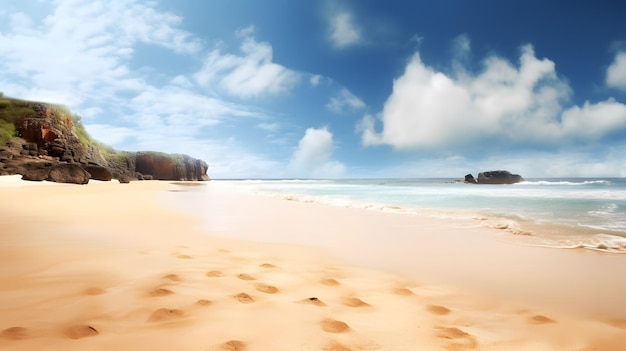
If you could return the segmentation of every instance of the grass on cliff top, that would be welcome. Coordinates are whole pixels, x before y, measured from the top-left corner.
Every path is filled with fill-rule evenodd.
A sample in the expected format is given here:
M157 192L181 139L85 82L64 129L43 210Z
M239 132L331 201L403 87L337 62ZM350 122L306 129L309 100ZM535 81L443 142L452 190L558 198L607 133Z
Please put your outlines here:
M2 93L0 93L0 145L4 145L15 138L19 137L15 129L14 123L23 116L34 116L36 113L31 107L30 103L26 101L4 97Z
M9 141L13 140L16 136L16 132L13 123L9 123L3 120L0 120L0 146L7 144Z
M143 153L147 153L163 157L168 159L172 161L174 164L181 165L183 164L183 161L184 155L180 154L174 154L166 153L155 151L146 151Z
M6 97L0 92L0 145L4 145L15 138L20 137L19 133L15 130L15 122L24 117L34 117L38 114L32 107L33 102ZM47 104L43 104L51 108L51 118L56 120L56 122L64 124L64 117L71 120L72 130L85 150L91 145L95 145L106 159L113 149L101 144L91 137L82 123L80 116L72 114L70 110L63 106Z
M69 119L71 126L71 130L75 135L78 139L80 143L83 147L83 149L87 150L90 144L98 144L89 134L84 127L81 116L72 113L67 107L60 105L48 105L51 109L51 118L57 121L57 123L64 124L66 123L66 119Z

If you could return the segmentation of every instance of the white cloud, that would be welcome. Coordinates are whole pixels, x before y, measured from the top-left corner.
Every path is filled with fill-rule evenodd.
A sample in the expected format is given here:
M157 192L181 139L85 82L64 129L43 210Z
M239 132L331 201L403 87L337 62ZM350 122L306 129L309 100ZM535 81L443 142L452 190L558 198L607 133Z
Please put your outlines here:
M564 109L564 105L569 99L571 90L568 84L557 76L554 63L547 59L537 59L531 46L526 45L522 49L518 68L504 59L493 56L484 60L484 70L477 75L472 75L463 70L456 78L425 65L417 53L409 62L403 75L394 81L392 94L387 100L379 117L383 128L381 132L376 131L377 119L368 115L362 119L358 127L365 145L387 144L399 149L447 149L461 148L479 142L492 145L491 141L501 144L531 144L554 145L558 143L593 140L626 126L626 106L612 99L597 103L586 103L581 107L576 106Z
M563 134L569 137L577 137L581 139L597 139L603 137L605 134L626 128L626 105L617 102L611 98L606 101L593 104L586 101L582 108L577 106L572 107L563 112L561 117L562 121L561 128Z
M315 87L319 85L321 81L322 77L321 75L312 75L310 78L310 82L311 86Z
M349 12L343 11L339 11L336 13L330 13L329 23L330 25L330 39L333 45L337 48L341 49L357 44L362 41L360 32L355 24L352 16Z
M132 0L96 1L69 0L55 2L54 11L40 22L21 14L14 15L10 30L0 34L0 69L3 73L0 82L6 92L23 98L63 103L76 107L89 99L107 100L119 91L139 91L144 85L143 80L132 74L126 62L132 56L134 44L141 43L160 46L179 53L195 53L201 49L200 42L187 32L176 27L182 19L172 14L155 10L150 4Z
M325 87L333 85L335 83L332 78L327 77L319 74L309 74L309 82L310 86L314 88L320 86Z
M613 63L607 68L606 84L610 87L626 91L626 52L618 52L615 58Z
M471 42L469 36L465 34L460 35L453 40L452 47L453 52L454 56L460 59L464 59L470 54L471 50Z
M356 111L365 108L366 106L364 102L353 94L346 88L342 88L339 92L337 96L331 98L329 103L326 106L329 110L335 113L342 113L347 110Z
M196 126L213 125L226 118L239 117L260 117L263 115L254 111L248 107L225 101L204 95L185 89L173 86L158 87L146 87L146 90L134 97L131 101L131 108L139 114L153 116L161 116L170 118L172 122L185 123L193 122L194 128L190 128L196 130Z
M286 93L300 81L300 74L283 66L272 62L273 58L273 50L270 44L265 42L258 42L252 37L248 36L243 39L240 49L243 55L223 54L217 49L212 51L207 57L202 68L195 76L197 82L206 87L217 87L229 94L241 98L247 98ZM253 33L249 30L245 31L239 30L240 35Z
M317 129L313 128L308 128L305 133L293 155L289 166L290 172L297 176L314 177L318 178L333 177L339 177L345 173L345 166L341 163L332 159L333 145L333 134L328 131L327 127Z
M135 130L127 127L122 127L105 124L88 124L84 126L89 132L92 137L101 142L107 145L112 145L119 144L124 142L128 139L133 137L137 134Z
M250 26L243 28L238 29L235 33L236 36L240 38L245 38L253 36L256 30L255 26L254 25L250 25Z
M257 125L257 129L258 128L271 132L275 132L279 130L280 128L280 124L278 123L261 123Z

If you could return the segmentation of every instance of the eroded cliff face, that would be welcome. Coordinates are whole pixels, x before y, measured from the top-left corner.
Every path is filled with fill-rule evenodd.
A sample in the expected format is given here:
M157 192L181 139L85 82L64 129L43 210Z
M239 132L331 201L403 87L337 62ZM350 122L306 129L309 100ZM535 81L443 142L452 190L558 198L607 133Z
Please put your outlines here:
M166 154L151 152L139 152L135 154L135 170L143 175L150 175L156 179L171 180L191 180L195 181L202 180L202 181L209 180L206 174L208 166L204 161L192 158L190 156L177 154Z
M39 180L67 179L57 175L62 170L76 170L75 167L57 167L62 164L75 164L90 174L90 179L106 180L117 179L121 182L128 182L134 180L158 180L205 181L210 179L206 174L208 166L204 161L185 155L154 152L130 152L118 151L102 145L90 138L79 121L75 118L64 107L42 103L2 98L0 102L0 120L5 121L5 126L13 124L15 137L0 147L0 175L22 174L24 179Z

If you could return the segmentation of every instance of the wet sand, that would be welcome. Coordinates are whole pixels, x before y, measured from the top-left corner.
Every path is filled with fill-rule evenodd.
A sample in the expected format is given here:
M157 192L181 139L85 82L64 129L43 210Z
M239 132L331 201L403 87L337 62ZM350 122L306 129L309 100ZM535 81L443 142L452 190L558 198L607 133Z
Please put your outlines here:
M497 241L498 232L467 222L339 208L245 194L214 181L194 188L163 182L134 182L128 185L95 182L86 186L22 182L16 177L0 177L0 350L137 350L457 350L619 350L626 342L626 313L619 297L624 295L624 266L622 256L570 250L552 250L515 245Z

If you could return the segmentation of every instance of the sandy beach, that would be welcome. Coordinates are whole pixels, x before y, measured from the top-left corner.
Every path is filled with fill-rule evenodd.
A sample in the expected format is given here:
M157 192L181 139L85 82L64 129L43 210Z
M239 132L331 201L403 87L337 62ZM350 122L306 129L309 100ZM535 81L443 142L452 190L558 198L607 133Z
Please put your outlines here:
M235 187L217 182L181 184L155 181L122 183L93 181L85 186L20 181L19 176L0 177L0 350L278 350L622 350L626 342L626 289L624 256L576 250L557 250L516 245L498 240L501 231L482 226L477 219L455 220L425 216L408 216L369 210L326 206L240 192Z

